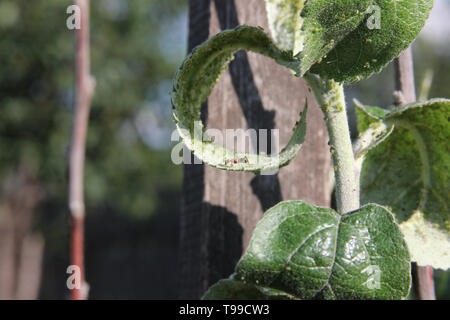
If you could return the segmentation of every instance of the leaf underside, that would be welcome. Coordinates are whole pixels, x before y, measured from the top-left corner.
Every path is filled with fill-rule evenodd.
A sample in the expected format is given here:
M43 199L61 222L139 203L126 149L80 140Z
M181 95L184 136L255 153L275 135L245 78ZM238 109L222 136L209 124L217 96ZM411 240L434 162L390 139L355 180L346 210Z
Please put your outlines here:
M354 212L341 216L331 209L316 207L300 201L285 201L267 211L262 220L258 223L246 253L238 264L236 279L246 283L280 290L301 299L399 299L407 296L410 285L410 262L407 247L391 213L381 206L370 204Z
M300 13L306 0L265 0L269 26L275 43L283 50L292 51L294 56L303 50L304 38L302 30L303 19L300 15Z
M297 72L299 63L293 56L291 52L281 50L274 45L271 39L259 28L243 26L234 29L225 31L213 37L194 49L186 59L176 73L172 95L173 114L179 134L188 148L200 159L214 167L232 171L248 171L257 173L275 170L286 165L296 156L302 145L306 132L306 110L294 129L293 135L286 147L279 154L273 155L238 153L212 142L206 133L200 119L200 113L201 105L208 97L221 74L227 69L229 63L233 58L233 53L242 49L258 53L273 59L278 63Z
M392 123L395 128L389 137L376 148L368 152L364 161L361 174L361 199L362 203L374 202L389 206L394 213L404 234L411 253L412 259L422 266L430 265L436 268L446 269L450 268L450 220L449 205L450 185L449 173L450 157L448 147L448 143L450 139L450 100L442 99L433 99L426 102L413 103L399 108L379 118L374 114L381 115L382 111L377 111L373 108L360 107L358 113L360 130L365 130L372 121L382 121Z

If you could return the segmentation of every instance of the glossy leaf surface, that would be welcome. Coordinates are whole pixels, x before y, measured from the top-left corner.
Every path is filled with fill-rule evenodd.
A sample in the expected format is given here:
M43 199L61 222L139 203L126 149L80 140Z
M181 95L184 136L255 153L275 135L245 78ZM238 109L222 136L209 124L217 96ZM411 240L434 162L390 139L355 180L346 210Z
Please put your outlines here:
M221 280L210 288L201 299L206 300L291 300L294 298L280 291L260 287L256 285L250 284L235 280L231 278L229 279L225 279Z
M391 213L383 207L373 204L367 205L356 211L342 216L331 209L316 207L300 201L285 201L267 211L255 230L247 251L237 266L237 279L246 283L277 289L302 299L398 299L406 297L409 291L410 281L410 263L408 251L402 235Z

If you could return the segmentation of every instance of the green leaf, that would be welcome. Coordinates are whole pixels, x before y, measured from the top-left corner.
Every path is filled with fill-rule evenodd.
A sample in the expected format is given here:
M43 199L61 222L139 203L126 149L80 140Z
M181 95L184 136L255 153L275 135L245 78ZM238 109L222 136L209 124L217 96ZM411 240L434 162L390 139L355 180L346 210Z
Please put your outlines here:
M301 62L299 75L302 75L310 69L312 65L321 60L328 52L332 50L339 41L343 40L346 35L358 27L358 26L364 18L364 12L369 5L372 4L373 0L355 0L351 1L345 0L337 0L330 4L330 1L316 0L266 0L266 8L268 16L269 26L273 37L278 45L285 50L291 50L295 56L299 56Z
M449 179L449 170L450 158L448 146L450 139L450 100L442 99L433 99L426 102L413 103L396 109L380 118L384 123L395 126L393 133L384 142L368 153L364 161L361 174L361 203L376 202L391 207L404 234L413 260L420 265L430 265L436 268L448 269L450 265L450 224L449 201L450 188ZM361 126L366 128L368 118L363 116Z
M373 3L373 0L308 0L304 6L301 15L304 20L302 26L302 32L304 39L304 45L300 55L299 55L301 63L300 68L300 75L304 75L315 64L322 65L321 61L324 59L327 61L326 57L333 48L345 39L347 35L357 28L364 18L364 13L368 6Z
M354 101L358 118L358 123L360 135L357 140L353 145L353 150L355 159L360 159L369 151L385 140L393 131L394 127L393 125L388 125L381 120L382 117L388 113L388 111L377 107L365 106L355 99Z
M300 16L305 0L265 0L269 26L273 38L276 44L282 49L292 51L295 56L303 49L304 38L302 30L303 18Z
M286 147L279 154L271 155L237 153L213 142L211 138L206 134L200 119L201 104L207 99L221 73L225 71L229 63L233 58L233 53L242 49L256 52L273 59L278 63L297 72L299 63L292 53L278 49L267 35L259 28L243 26L230 30L224 31L213 37L194 49L185 60L175 75L172 97L173 113L179 134L188 148L200 159L212 166L221 169L235 171L248 171L257 173L276 170L286 165L296 156L302 145L306 132L306 106L305 113L294 129L293 135Z
M266 5L271 32L277 44L285 50L291 50L300 60L300 68L298 75L302 76L308 71L339 82L349 82L358 81L382 70L384 66L406 49L417 36L424 25L433 5L433 0L335 0L331 1L321 0L266 0Z
M310 71L319 74L323 77L331 78L339 82L349 82L358 81L382 70L384 66L406 49L417 36L424 25L433 6L433 0L372 0L375 10L366 13L366 19L353 31L345 36L327 55L321 62L314 65ZM375 28L371 29L367 26L373 26L373 22L376 12L376 7L381 8L380 29Z
M267 211L255 230L246 253L237 266L237 279L249 284L255 284L279 290L303 299L399 299L407 296L410 285L410 263L408 251L400 231L392 215L387 209L375 204L366 205L358 210L341 216L332 209L316 207L301 201L285 201Z
M389 111L375 106L370 106L364 105L356 99L354 99L355 106L357 107L356 110L359 121L358 122L359 127L360 131L365 130L375 121L379 121L380 120L389 113Z
M242 282L237 280L233 280L233 276L228 279L224 279L215 284L206 292L202 298L204 300L291 300L295 298L283 292L276 290L259 287L259 286Z

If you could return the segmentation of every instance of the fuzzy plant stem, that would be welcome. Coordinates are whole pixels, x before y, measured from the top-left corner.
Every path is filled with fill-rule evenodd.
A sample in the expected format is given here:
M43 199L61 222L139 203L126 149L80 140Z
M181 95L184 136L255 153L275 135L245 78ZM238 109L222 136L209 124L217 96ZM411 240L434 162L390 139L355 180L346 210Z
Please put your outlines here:
M337 209L340 214L344 214L359 209L359 196L358 187L354 171L355 165L348 123L343 85L331 80L325 81L314 75L308 74L305 78L312 89L323 112L327 126L329 137L329 143L332 156L335 174L336 186Z

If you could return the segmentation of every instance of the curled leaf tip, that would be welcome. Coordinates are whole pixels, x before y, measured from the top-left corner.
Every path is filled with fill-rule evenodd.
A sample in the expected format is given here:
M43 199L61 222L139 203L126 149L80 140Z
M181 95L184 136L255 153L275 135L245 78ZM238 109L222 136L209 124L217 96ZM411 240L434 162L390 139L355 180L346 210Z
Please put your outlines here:
M271 155L236 152L213 142L211 138L201 122L200 115L201 104L207 99L221 74L226 70L235 52L242 49L255 52L271 58L280 64L298 73L298 60L292 56L291 52L279 49L266 34L258 27L240 26L234 29L221 32L194 49L182 64L175 76L172 95L173 113L179 134L188 148L195 156L211 166L224 170L263 173L275 171L289 163L296 155L300 149L306 134L306 105L305 111L294 131L293 135L286 147L278 154Z

